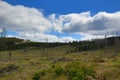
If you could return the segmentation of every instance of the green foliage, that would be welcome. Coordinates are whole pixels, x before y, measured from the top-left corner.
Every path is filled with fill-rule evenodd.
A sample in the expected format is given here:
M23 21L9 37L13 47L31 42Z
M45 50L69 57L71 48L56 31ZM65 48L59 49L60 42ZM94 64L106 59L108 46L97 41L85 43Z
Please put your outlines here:
M54 71L55 71L56 76L58 76L62 74L63 73L63 69L60 67L55 67Z
M120 74L120 69L118 68L112 67L110 67L106 69L103 73L103 75L102 73L100 78L103 80L118 80L120 77L119 78Z
M101 49L100 51L101 48L104 49L104 48L105 46L104 40L87 41L83 41L70 43L48 43L32 42L22 43L18 42L16 45L16 41L9 41L9 39L5 40L4 41L5 37L0 43L0 50L9 50L7 51L1 51L0 54L0 80L18 80L16 79L23 80L69 80L93 80L93 78L96 80L120 80L120 56L116 55L115 57L107 57L104 55L109 55L115 52L115 50L113 50L113 47L109 48L111 49L109 52L104 50L102 51L103 54L101 54ZM112 41L111 43L108 39L107 45L108 43L107 47L110 46L111 46L114 44L114 40L110 40ZM1 66L7 64L5 63L9 63L9 64L13 63L16 65L8 65L1 67ZM46 51L48 54L48 56L43 56ZM65 51L67 51L66 53L69 55L64 55ZM95 50L93 51L87 51L85 50ZM105 48L106 50L110 50L107 48ZM84 61L88 59L90 61ZM40 71L35 73L34 74L35 71ZM80 52L81 51L85 51L85 54L84 52ZM78 50L79 52L79 54L75 54L78 53ZM120 47L116 48L119 49L119 48ZM9 52L12 51L12 53ZM51 65L52 67L52 68L50 67ZM15 49L20 49L18 50ZM71 54L68 53L73 53Z
M87 78L89 76L94 77L95 73L94 68L92 66L88 66L84 64L79 65L81 64L79 63L73 62L68 64L64 67L66 68L63 68L59 66L54 66L53 68L53 65L51 70L51 68L46 70L47 71L45 72L45 70L41 71L43 72L37 73L33 76L33 80L39 80L41 77L42 75L42 77L45 76L45 74L46 72L46 75L49 74L54 73L55 74L54 77L57 77L63 75L68 76L69 80L83 80Z
M40 78L40 73L35 73L32 79L33 80L39 80Z
M66 45L68 43L48 43L36 42L32 42L30 41L26 42L25 43L23 39L13 38L0 38L0 51L9 50L14 50L21 49L29 47L41 48L49 48L53 47ZM43 46L44 46L45 47L43 47Z
M110 64L112 64L112 68L113 67L120 69L120 58L117 59L116 57L115 61L114 61Z
M70 63L69 63L66 65L65 66L63 69L62 67L57 65L55 67L55 65L51 67L53 68L46 69L41 72L37 73L33 76L33 80L38 80L43 78L43 76L44 78L46 73L46 75L51 74L55 74L50 77L54 77L63 76L61 75L67 76L69 80L82 80L87 79L88 76L94 77L95 73L94 68L92 66L88 66L84 64L82 64L78 62L76 63L77 62L72 62Z
M16 49L14 45L16 44L14 43L21 43L19 42L23 41L23 39L11 38L0 38L0 51L7 50Z
M120 37L109 37L111 38L103 39L98 39L90 41L75 41L68 43L48 43L34 42L28 41L30 42L24 42L24 41L23 39L11 38L0 38L0 50L12 50L21 49L29 47L43 48L44 45L44 48L48 48L61 46L68 45L70 47L74 47L74 49L70 48L72 49L66 53L70 53L69 52L71 53L76 52L87 51L92 50L96 50L105 49L106 47L110 47L114 45L115 43L117 38L118 41L117 42L118 45L120 38ZM117 46L118 49L119 47L120 46L115 45L116 46ZM115 51L118 52L118 50Z
M39 72L37 72L33 75L32 80L40 80L41 78L41 77L45 76L46 72L47 71L43 70Z
M66 69L66 73L68 77L69 75L69 79L72 80L85 80L83 79L87 78L87 76L92 76L93 77L95 73L94 68L92 66L88 66L83 64L79 65L81 63L71 63L67 65L65 71Z

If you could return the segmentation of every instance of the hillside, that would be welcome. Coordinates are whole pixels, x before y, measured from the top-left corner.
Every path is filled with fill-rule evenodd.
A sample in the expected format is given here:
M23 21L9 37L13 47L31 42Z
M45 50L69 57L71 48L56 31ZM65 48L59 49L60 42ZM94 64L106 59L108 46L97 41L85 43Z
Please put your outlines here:
M108 48L116 46L117 47L119 47L120 45L119 46L120 41L120 37L108 37L110 38L102 39L95 39L91 41L75 41L67 43L60 43L54 42L56 43L52 43L48 42L50 43L44 42L36 42L28 41L27 39L27 41L23 39L13 38L0 38L0 49L1 51L6 50L13 50L22 49L30 47L39 48L49 48L53 47L62 46L69 45L67 46L75 48L71 50L73 51L71 52L79 51L77 52L92 50L96 50Z
M98 50L93 50L77 52L79 51L73 51L73 50L77 49L72 46L68 45L64 45L62 46L51 47L41 48L36 48L30 47L22 49L13 50L9 51L0 51L0 80L120 80L120 51L112 47Z
M43 48L50 47L48 48L52 47L61 46L66 45L66 43L49 43L41 42L37 42L27 41L27 42L22 39L12 38L3 38L2 40L1 38L0 49L1 51L8 50L13 50L22 49L30 47L37 48Z
M120 56L120 52L119 48L120 38L118 37L109 37L111 38L103 39L98 39L90 41L75 41L67 43L51 43L31 42L32 41L26 42L25 43L23 39L13 38L1 38L0 41L1 50L0 53L0 80L120 80Z

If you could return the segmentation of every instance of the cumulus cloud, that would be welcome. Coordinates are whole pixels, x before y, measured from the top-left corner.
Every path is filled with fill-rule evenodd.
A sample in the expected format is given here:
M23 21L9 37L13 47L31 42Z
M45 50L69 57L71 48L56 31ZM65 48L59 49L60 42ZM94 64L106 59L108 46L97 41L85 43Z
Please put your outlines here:
M102 12L98 12L97 14L93 15L92 15L90 11L86 12L78 13L73 13L62 15L51 14L46 17L44 15L39 9L26 7L21 5L17 5L15 6L11 5L4 1L2 1L0 0L0 31L1 33L1 29L4 28L8 30L14 31L18 33L18 36L16 37L19 37L32 40L35 41L47 41L49 39L48 41L52 42L54 42L58 41L58 37L53 34L54 35L48 34L52 31L60 33L78 34L82 36L84 36L84 38L79 39L82 40L86 40L94 38L103 38L106 33L109 33L109 35L113 35L113 33L117 32L119 35L120 31L120 26L119 28L120 22L120 11L112 13ZM60 37L59 40L61 42L67 41L71 41L76 40L71 36L62 36L64 37ZM8 37L13 36L15 35L8 35Z
M15 32L19 35L15 36L17 35L9 35L8 33L7 37L14 37L12 36L20 38L29 39L33 41L43 41L56 42L58 41L58 37L54 35L46 34L47 31L47 33L51 31L53 27L51 26L55 25L57 29L57 24L55 24L43 15L43 13L39 10L35 8L31 8L20 5L14 6L7 3L3 1L0 1L0 33L3 27L4 28ZM65 42L65 40L69 39L70 41L75 40L74 38L67 36L68 37L63 37L59 38L60 43L61 42ZM54 21L56 20L56 22L54 23L58 22L57 21L55 18Z
M35 31L44 32L48 31L51 27L51 25L50 21L46 18L44 16L41 11L38 10L38 9L26 7L20 5L14 6L11 5L3 1L0 1L0 28L5 28L11 30L20 31L24 31L28 30L26 31L32 31L30 30Z
M47 42L69 42L75 40L77 40L71 37L60 37L53 35L49 34L45 34L36 32L19 32L20 35L18 36L20 36L24 39L29 39L33 41Z
M90 33L101 35L105 35L106 31L107 32L111 33L120 31L120 26L119 28L120 22L120 12L110 13L104 12L100 12L93 16L92 17L90 12L84 12L82 13L76 13L64 15L60 15L55 21L54 18L55 20L55 14L52 14L50 18L53 18L50 20L54 20L54 24L55 24L55 23L59 25L60 28L57 27L58 30L59 28L58 32L60 30L61 32L76 33L87 33L92 34Z

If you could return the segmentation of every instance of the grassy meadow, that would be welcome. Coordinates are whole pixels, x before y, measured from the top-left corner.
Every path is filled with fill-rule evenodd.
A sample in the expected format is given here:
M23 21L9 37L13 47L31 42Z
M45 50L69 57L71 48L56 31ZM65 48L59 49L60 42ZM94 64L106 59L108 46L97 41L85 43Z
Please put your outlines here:
M50 48L36 48L30 47L23 49L7 51L1 51L0 54L0 80L120 80L120 54L118 50L116 54L115 52L115 49L111 48L107 49L97 50L86 51L78 52L70 52L69 50L73 48L71 47L67 45L68 46L62 46Z

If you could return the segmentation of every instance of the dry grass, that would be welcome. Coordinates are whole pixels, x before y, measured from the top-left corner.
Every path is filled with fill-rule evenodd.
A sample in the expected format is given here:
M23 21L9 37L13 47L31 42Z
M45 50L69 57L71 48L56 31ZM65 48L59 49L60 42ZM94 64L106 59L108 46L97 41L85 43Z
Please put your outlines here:
M17 68L12 70L10 70L3 72L0 73L0 80L32 80L32 78L36 72L40 71L40 70L52 68L50 67L54 65L59 65L62 67L63 67L69 63L72 62L86 63L85 64L94 66L94 69L96 73L93 78L89 79L92 80L120 80L120 65L119 67L120 61L120 56L116 56L108 57L114 53L114 50L108 50L107 52L103 50L93 51L78 52L66 54L66 51L70 49L68 46L61 46L63 47L58 47L46 49L44 53L43 49L28 48L24 50L24 49L12 51L5 51L1 51L0 54L0 70L5 69L10 65L13 64L11 65L17 66ZM43 79L42 77L42 80L68 80L68 77L64 75L61 75L57 77L53 76L54 73L52 74L48 72L46 77L45 75ZM54 63L55 59L57 61ZM59 60L59 59L63 59L64 60ZM68 60L69 58L71 60ZM11 56L10 53L10 52L11 52ZM67 60L65 60L66 58Z

